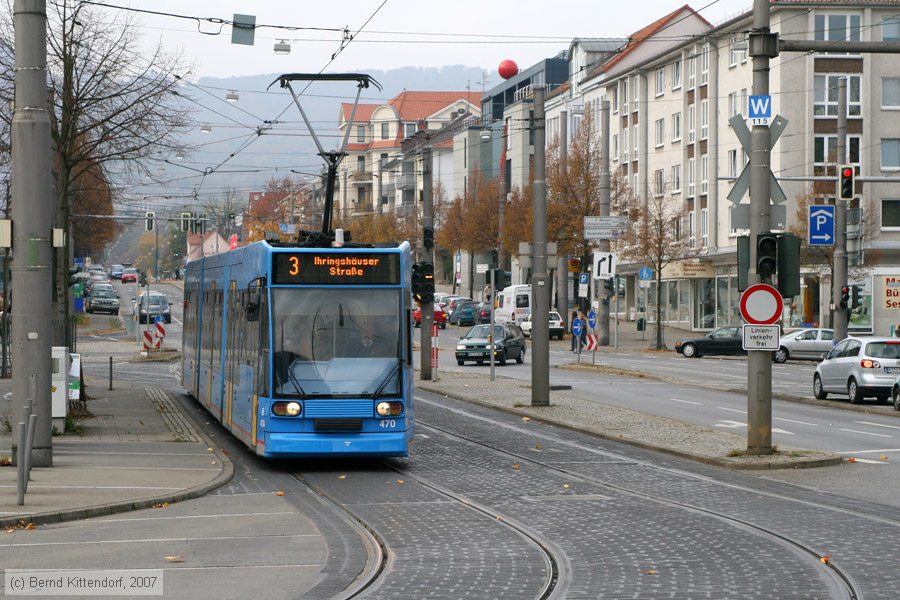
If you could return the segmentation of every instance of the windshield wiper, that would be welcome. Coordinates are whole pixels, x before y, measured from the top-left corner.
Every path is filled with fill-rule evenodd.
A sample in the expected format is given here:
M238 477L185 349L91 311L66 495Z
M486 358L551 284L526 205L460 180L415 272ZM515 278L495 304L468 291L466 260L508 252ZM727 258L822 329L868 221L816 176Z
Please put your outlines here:
M403 359L397 359L390 371L380 383L372 395L372 399L376 399L381 396L382 393L387 386L391 381L398 371L401 363Z
M287 371L290 379L296 390L300 395L301 399L307 399L308 396L293 373L291 367L289 366Z

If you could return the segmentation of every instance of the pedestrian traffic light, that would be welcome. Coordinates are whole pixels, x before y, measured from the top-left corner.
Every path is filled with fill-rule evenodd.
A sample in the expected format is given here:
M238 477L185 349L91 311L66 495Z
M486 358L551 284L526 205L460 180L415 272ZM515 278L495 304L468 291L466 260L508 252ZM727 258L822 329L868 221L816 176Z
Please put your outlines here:
M145 272L143 271L139 271L139 286L143 287L147 286L147 276Z
M849 307L849 305L851 294L851 290L850 286L843 286L841 290L840 308L845 309Z
M146 231L152 231L154 227L155 214L151 211L147 211L145 214L146 222L146 226L145 224Z
M187 212L182 212L180 220L180 229L183 233L190 229L191 217L191 213Z
M423 227L423 247L426 249L432 249L434 246L434 231L433 227Z
M756 271L758 275L765 278L773 275L777 269L777 262L778 240L777 236L769 232L757 234L757 260Z
M852 200L855 195L855 188L854 179L855 171L853 165L840 165L838 168L838 197L843 200Z

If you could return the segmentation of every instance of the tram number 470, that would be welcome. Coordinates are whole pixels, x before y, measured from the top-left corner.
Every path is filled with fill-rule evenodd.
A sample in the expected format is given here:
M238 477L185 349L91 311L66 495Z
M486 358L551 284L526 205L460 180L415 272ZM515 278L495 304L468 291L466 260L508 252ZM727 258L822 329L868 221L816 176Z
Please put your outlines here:
M384 419L380 420L380 427L383 428L395 428L396 426L396 421L393 419Z

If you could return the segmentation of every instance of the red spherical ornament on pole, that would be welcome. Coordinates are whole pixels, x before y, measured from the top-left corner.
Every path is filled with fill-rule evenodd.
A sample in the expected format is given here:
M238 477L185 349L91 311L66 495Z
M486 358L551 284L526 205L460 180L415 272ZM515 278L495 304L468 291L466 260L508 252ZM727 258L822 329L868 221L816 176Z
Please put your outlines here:
M507 59L501 62L498 68L498 72L500 76L504 79L508 79L518 74L519 70L517 64L512 60Z

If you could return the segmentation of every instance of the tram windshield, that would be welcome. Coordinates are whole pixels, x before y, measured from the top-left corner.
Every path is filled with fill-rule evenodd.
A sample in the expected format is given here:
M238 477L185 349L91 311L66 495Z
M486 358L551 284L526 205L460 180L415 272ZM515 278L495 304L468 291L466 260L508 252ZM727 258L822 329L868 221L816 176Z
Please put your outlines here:
M272 290L272 307L275 395L281 397L319 398L328 397L375 397L399 394L401 357L400 310L400 291L395 289L303 288L277 288Z

